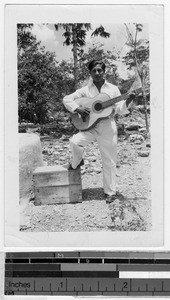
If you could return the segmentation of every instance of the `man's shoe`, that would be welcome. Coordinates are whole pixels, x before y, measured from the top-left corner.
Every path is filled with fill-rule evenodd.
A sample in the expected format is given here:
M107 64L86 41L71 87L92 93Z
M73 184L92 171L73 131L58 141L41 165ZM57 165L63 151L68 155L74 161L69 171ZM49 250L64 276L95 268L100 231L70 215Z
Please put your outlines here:
M123 200L124 198L124 197L121 193L117 192L116 193L116 194L111 195L105 194L106 203L109 203L107 204L111 203L116 199Z
M68 170L75 170L84 165L84 160L82 159L78 166L74 169L72 166L72 164L70 162L66 165L63 166Z
M116 195L107 195L106 198L106 202L107 204L111 203L116 199Z

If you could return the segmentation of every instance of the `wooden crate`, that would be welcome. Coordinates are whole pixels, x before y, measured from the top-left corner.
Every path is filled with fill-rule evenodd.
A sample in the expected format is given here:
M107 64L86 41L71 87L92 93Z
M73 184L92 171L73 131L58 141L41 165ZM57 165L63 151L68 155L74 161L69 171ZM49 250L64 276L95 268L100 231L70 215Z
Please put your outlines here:
M47 166L43 167L37 167L33 173L33 179L35 199L35 205L57 204L70 203L82 202L82 192L81 173L80 169L74 170L69 170L69 171L65 168L61 166Z

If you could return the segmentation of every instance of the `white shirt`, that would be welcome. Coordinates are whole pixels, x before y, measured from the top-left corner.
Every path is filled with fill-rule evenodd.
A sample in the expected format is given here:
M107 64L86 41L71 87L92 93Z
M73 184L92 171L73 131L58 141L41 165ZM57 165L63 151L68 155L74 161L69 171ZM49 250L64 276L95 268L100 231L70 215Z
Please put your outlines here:
M98 95L99 93L98 89L97 88L94 84L92 79L91 77L87 85L86 86L76 90L75 92L71 94L64 97L63 99L63 103L67 110L71 112L74 112L78 106L74 100L78 98L86 97L87 98L92 98ZM105 81L101 88L100 93L105 93L109 95L111 99L112 98L117 97L121 95L119 90L118 87L110 83L105 80ZM126 101L123 100L115 104L115 113L120 115L127 114L129 113L129 109L128 111L126 104Z

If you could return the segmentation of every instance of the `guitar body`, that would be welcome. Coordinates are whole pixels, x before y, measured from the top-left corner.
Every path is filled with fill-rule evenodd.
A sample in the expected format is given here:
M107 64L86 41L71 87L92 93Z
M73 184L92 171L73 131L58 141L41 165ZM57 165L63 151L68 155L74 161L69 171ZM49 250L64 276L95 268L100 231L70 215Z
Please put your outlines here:
M77 113L71 113L71 116L72 122L77 129L81 131L86 131L90 129L94 126L102 119L106 118L111 114L113 109L112 106L107 107L103 109L103 105L106 101L110 100L110 98L107 94L103 93L99 94L93 98L84 98L86 97L76 99L75 102L81 107L85 107L90 109L90 114L83 120L81 116Z

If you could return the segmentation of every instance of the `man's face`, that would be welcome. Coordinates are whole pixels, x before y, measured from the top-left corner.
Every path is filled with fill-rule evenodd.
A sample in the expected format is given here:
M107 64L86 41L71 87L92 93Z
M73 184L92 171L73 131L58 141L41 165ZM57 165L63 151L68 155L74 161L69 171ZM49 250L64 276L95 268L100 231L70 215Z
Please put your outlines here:
M104 71L101 66L102 65L98 64L91 70L90 74L94 82L99 82L103 80L104 72Z

